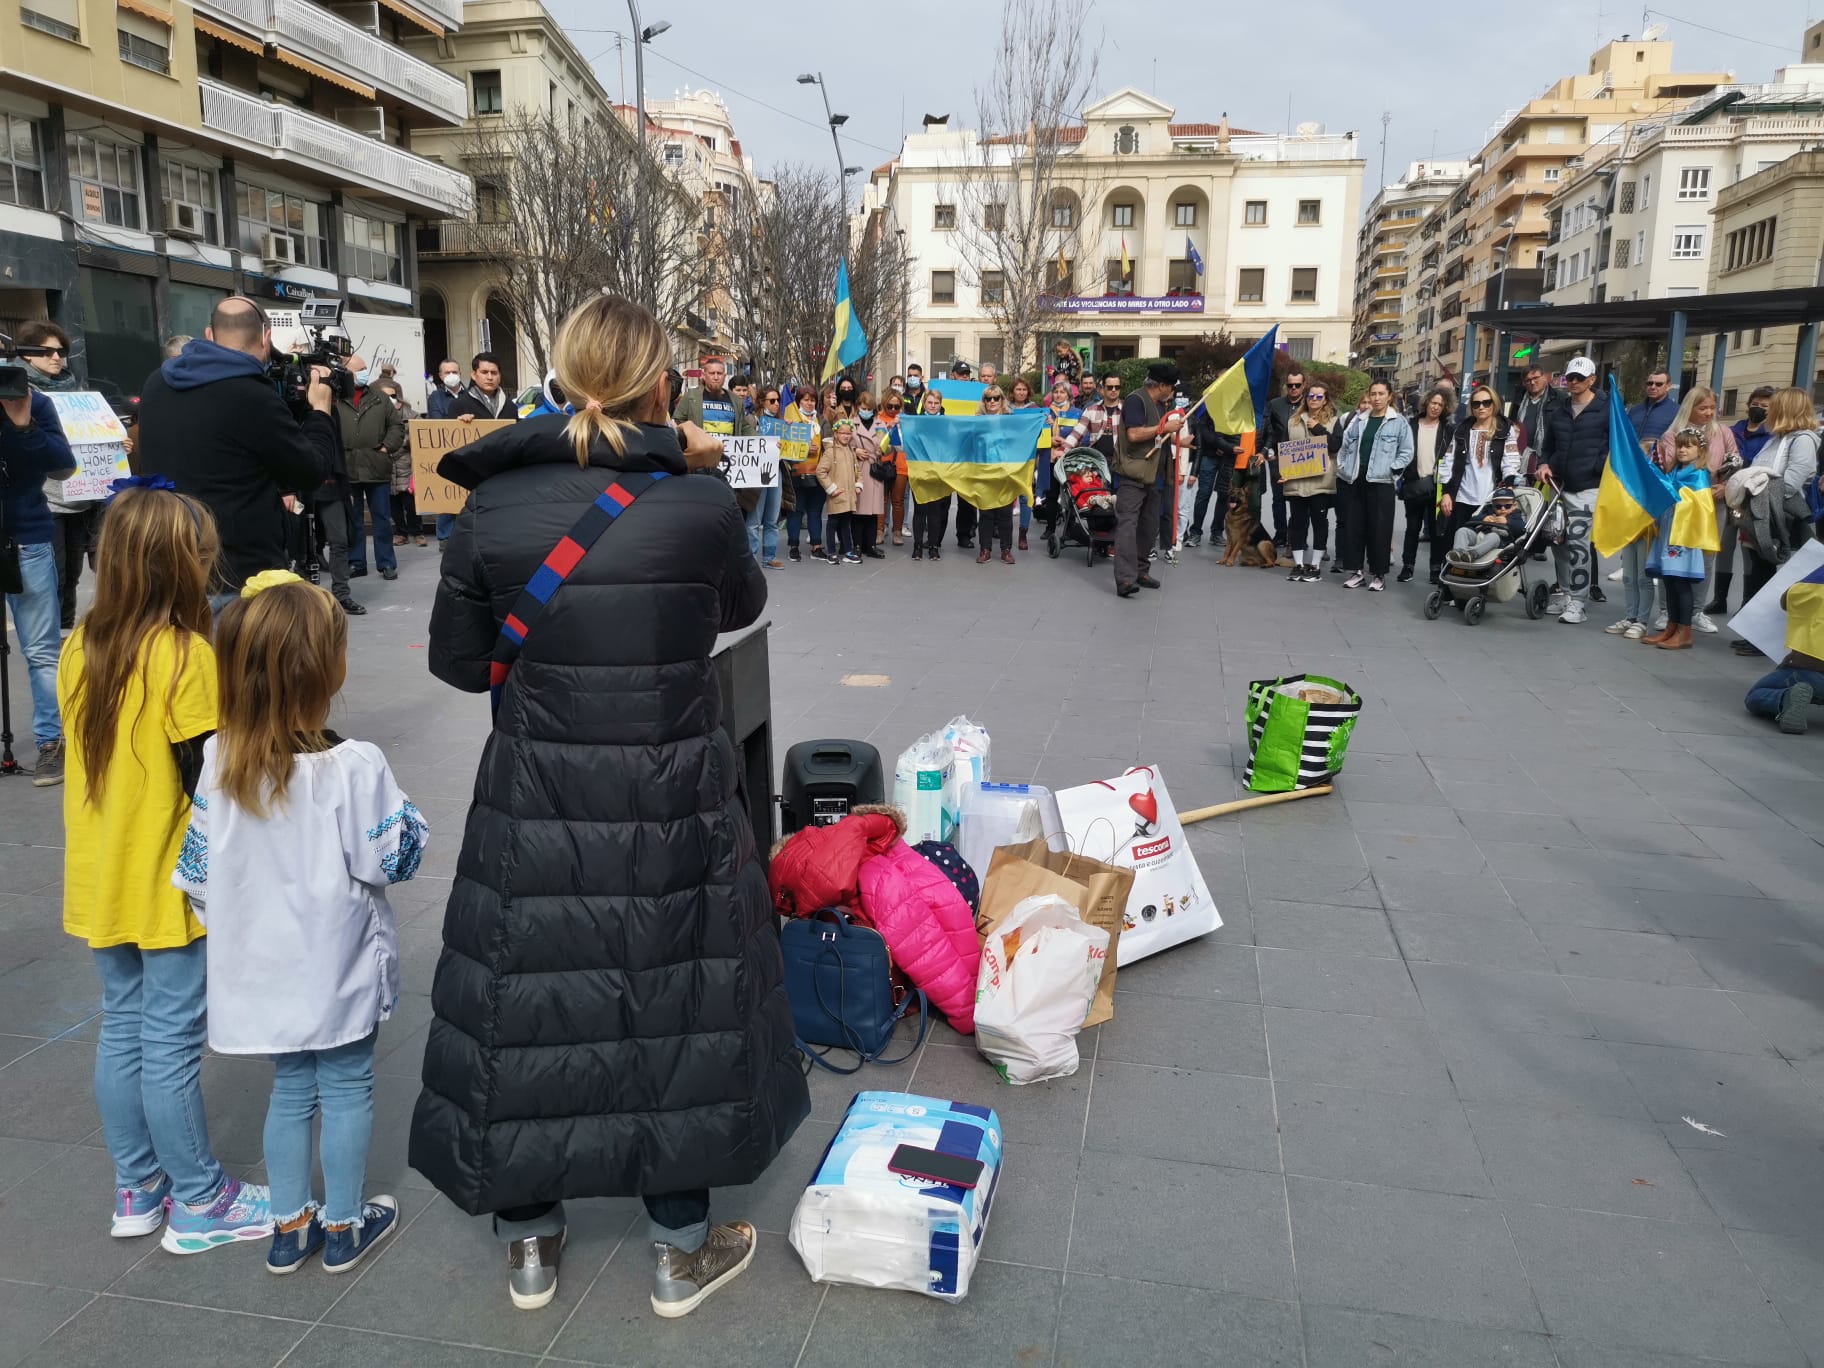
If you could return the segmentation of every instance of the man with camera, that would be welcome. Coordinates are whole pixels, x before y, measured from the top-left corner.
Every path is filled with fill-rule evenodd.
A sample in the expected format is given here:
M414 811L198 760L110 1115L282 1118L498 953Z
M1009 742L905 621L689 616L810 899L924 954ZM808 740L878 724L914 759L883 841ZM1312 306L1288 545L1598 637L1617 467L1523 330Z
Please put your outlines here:
M315 492L340 462L342 445L326 366L310 367L303 414L294 414L270 374L271 326L259 305L245 296L229 296L216 304L205 337L191 340L177 357L165 361L143 384L139 407L138 464L143 473L164 475L212 509L222 546L213 589L223 603L251 576L265 569L284 568L288 561L285 519L298 511L296 494Z

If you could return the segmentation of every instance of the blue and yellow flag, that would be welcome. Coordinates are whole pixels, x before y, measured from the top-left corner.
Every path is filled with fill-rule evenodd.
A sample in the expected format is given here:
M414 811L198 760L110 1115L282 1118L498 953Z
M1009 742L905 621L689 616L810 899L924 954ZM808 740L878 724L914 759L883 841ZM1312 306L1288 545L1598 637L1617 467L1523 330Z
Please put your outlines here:
M1277 325L1252 345L1246 354L1213 382L1201 398L1217 432L1229 435L1255 432L1263 421L1270 390L1277 331Z
M1653 530L1658 520L1680 500L1671 479L1646 455L1623 406L1616 386L1610 385L1609 457L1599 487L1591 533L1592 544L1601 556L1616 555L1624 547ZM1714 510L1712 502L1712 537L1714 541Z
M930 381L927 388L938 392L942 398L945 416L972 416L979 413L981 397L987 387L980 382L955 379Z
M1782 597L1782 604L1787 612L1785 642L1788 651L1796 651L1815 659L1824 659L1824 565L1819 565L1806 575L1789 586Z
M828 382L839 370L862 359L867 354L868 344L864 332L853 314L845 260L840 262L837 281L833 336L827 355L820 382Z
M898 425L904 440L910 486L915 500L931 502L954 492L978 508L1000 508L1020 497L1031 497L1036 443L1047 422L1047 410L1029 409L1008 414L962 417L930 415L902 417Z

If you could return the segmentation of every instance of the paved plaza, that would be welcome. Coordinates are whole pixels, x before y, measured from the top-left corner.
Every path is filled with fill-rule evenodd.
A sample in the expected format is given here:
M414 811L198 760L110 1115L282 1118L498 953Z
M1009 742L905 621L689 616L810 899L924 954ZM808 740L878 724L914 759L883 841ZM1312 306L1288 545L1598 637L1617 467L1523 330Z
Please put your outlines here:
M1516 1365L1824 1364L1824 732L1788 739L1741 709L1755 666L1728 653L1726 634L1668 654L1582 627L1527 621L1515 601L1475 626L1421 617L1422 582L1377 594L1286 583L1283 572L1218 568L1209 549L1160 570L1164 591L1117 601L1106 568L1032 554L1012 568L953 552L938 563L797 564L769 576L775 751L813 736L867 737L885 757L961 712L989 726L996 777L1068 786L1157 762L1181 809L1240 796L1246 683L1303 669L1348 680L1367 700L1336 795L1207 822L1188 834L1227 925L1213 936L1120 972L1114 1021L1085 1033L1076 1077L1018 1089L1001 1084L967 1041L942 1028L904 1065L866 1070L860 1082L995 1106L1010 1156L970 1297L961 1304L810 1282L782 1232L856 1084L816 1073L813 1114L760 1184L715 1195L718 1216L751 1218L764 1234L753 1268L685 1321L654 1318L645 1220L635 1201L574 1202L558 1300L543 1313L512 1311L500 1245L404 1166L442 916L488 707L429 678L424 655L436 551L403 548L398 582L364 579L337 731L381 744L434 829L422 876L395 891L406 995L381 1034L370 1189L399 1195L402 1230L353 1277L269 1277L257 1245L183 1258L106 1234L111 1175L91 1092L98 989L87 949L61 933L61 792L0 784L0 1365L450 1365L1072 1365ZM235 1171L258 1176L268 1065L210 1056L203 1068L213 1144ZM15 726L26 689L14 654Z

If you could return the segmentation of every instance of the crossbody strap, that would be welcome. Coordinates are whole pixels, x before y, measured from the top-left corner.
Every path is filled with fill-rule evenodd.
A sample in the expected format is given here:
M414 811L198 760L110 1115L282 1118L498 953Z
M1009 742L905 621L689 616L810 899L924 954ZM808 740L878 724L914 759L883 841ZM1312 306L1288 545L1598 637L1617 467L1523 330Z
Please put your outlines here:
M490 660L490 692L492 709L497 713L504 684L519 656L531 628L559 588L602 535L637 498L668 476L668 471L634 473L610 484L592 503L567 534L555 546L525 586L503 623Z

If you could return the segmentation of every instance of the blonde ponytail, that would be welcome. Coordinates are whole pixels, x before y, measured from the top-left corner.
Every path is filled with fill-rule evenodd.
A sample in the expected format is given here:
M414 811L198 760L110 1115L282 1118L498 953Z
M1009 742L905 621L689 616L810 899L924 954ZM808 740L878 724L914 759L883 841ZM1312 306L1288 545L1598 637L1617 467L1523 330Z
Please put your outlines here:
M598 439L605 441L617 456L625 454L628 438L635 430L642 405L661 379L670 361L670 345L661 324L644 307L623 297L603 294L574 309L559 328L553 347L553 365L558 383L577 409L565 428L581 466L587 466L589 452Z

